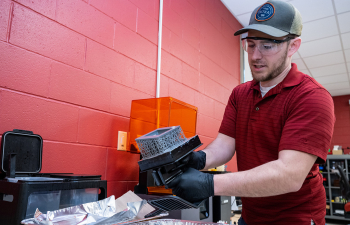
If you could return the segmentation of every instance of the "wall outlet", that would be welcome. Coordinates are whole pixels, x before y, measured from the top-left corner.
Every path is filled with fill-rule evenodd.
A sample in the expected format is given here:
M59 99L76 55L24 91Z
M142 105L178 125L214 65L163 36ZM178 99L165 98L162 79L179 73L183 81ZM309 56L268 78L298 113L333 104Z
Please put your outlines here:
M121 150L126 151L127 137L127 132L119 131L118 132L118 145L117 150Z

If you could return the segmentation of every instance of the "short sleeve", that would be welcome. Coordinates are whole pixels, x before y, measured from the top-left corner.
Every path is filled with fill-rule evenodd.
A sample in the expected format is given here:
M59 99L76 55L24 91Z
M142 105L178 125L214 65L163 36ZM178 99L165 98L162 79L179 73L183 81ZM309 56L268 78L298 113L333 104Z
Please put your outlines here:
M227 106L226 106L223 118L219 131L220 133L224 134L233 138L236 138L236 128L237 108L237 103L236 105L237 100L235 94L235 93L237 90L237 88L235 88L232 92L229 98Z
M286 108L286 112L287 118L283 129L278 151L285 150L296 150L315 155L319 158L315 162L319 164L325 162L327 157L327 152L330 146L335 122L334 109L334 105L333 100L329 93L324 88L317 88L304 92L293 98Z

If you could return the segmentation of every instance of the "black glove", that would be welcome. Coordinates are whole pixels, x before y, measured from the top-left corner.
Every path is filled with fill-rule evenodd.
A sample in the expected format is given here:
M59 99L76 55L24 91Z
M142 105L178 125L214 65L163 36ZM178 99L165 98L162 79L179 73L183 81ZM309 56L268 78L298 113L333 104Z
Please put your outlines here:
M168 185L172 190L173 194L186 200L192 203L196 202L201 201L214 195L214 187L213 174L204 173L192 168L190 168L182 174L178 176L172 181Z
M205 166L206 162L206 153L202 151L193 151L184 159L183 163L187 165L189 167L191 167L198 170L202 170Z

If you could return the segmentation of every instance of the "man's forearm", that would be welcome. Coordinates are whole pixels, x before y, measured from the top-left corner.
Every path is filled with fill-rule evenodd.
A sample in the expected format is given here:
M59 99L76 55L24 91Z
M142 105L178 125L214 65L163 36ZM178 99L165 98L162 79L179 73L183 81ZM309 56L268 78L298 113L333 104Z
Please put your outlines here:
M220 166L231 160L235 152L235 140L232 138L226 135L219 133L216 139L211 143L203 150L206 154L206 164L204 170L205 170L219 166Z
M278 195L290 192L297 191L297 189L293 183L292 180L288 179L288 174L281 171L281 167L277 161L273 161L250 170L240 172L217 175L214 176L214 191L215 195L235 196L246 197L262 197Z
M235 196L246 197L262 197L273 196L298 191L301 187L306 177L317 158L316 156L301 152L292 150L285 150L280 152L279 159L259 166L249 170L240 172L218 175L214 175L214 194L217 195Z
M233 155L229 154L226 153L228 152L219 152L218 149L212 148L207 148L203 150L206 154L206 164L204 169L202 170L206 170L220 166L226 163L231 159Z

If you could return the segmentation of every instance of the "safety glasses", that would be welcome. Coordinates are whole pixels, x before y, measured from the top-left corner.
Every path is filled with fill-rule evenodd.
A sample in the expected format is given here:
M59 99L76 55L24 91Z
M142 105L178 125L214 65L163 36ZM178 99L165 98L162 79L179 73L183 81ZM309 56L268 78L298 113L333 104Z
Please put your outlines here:
M282 48L282 43L286 42L294 38L290 37L286 37L288 38L281 40L277 40L265 38L255 37L245 37L247 38L242 38L242 46L245 51L250 54L254 52L255 48L257 48L261 54L266 56L273 55L279 52Z

